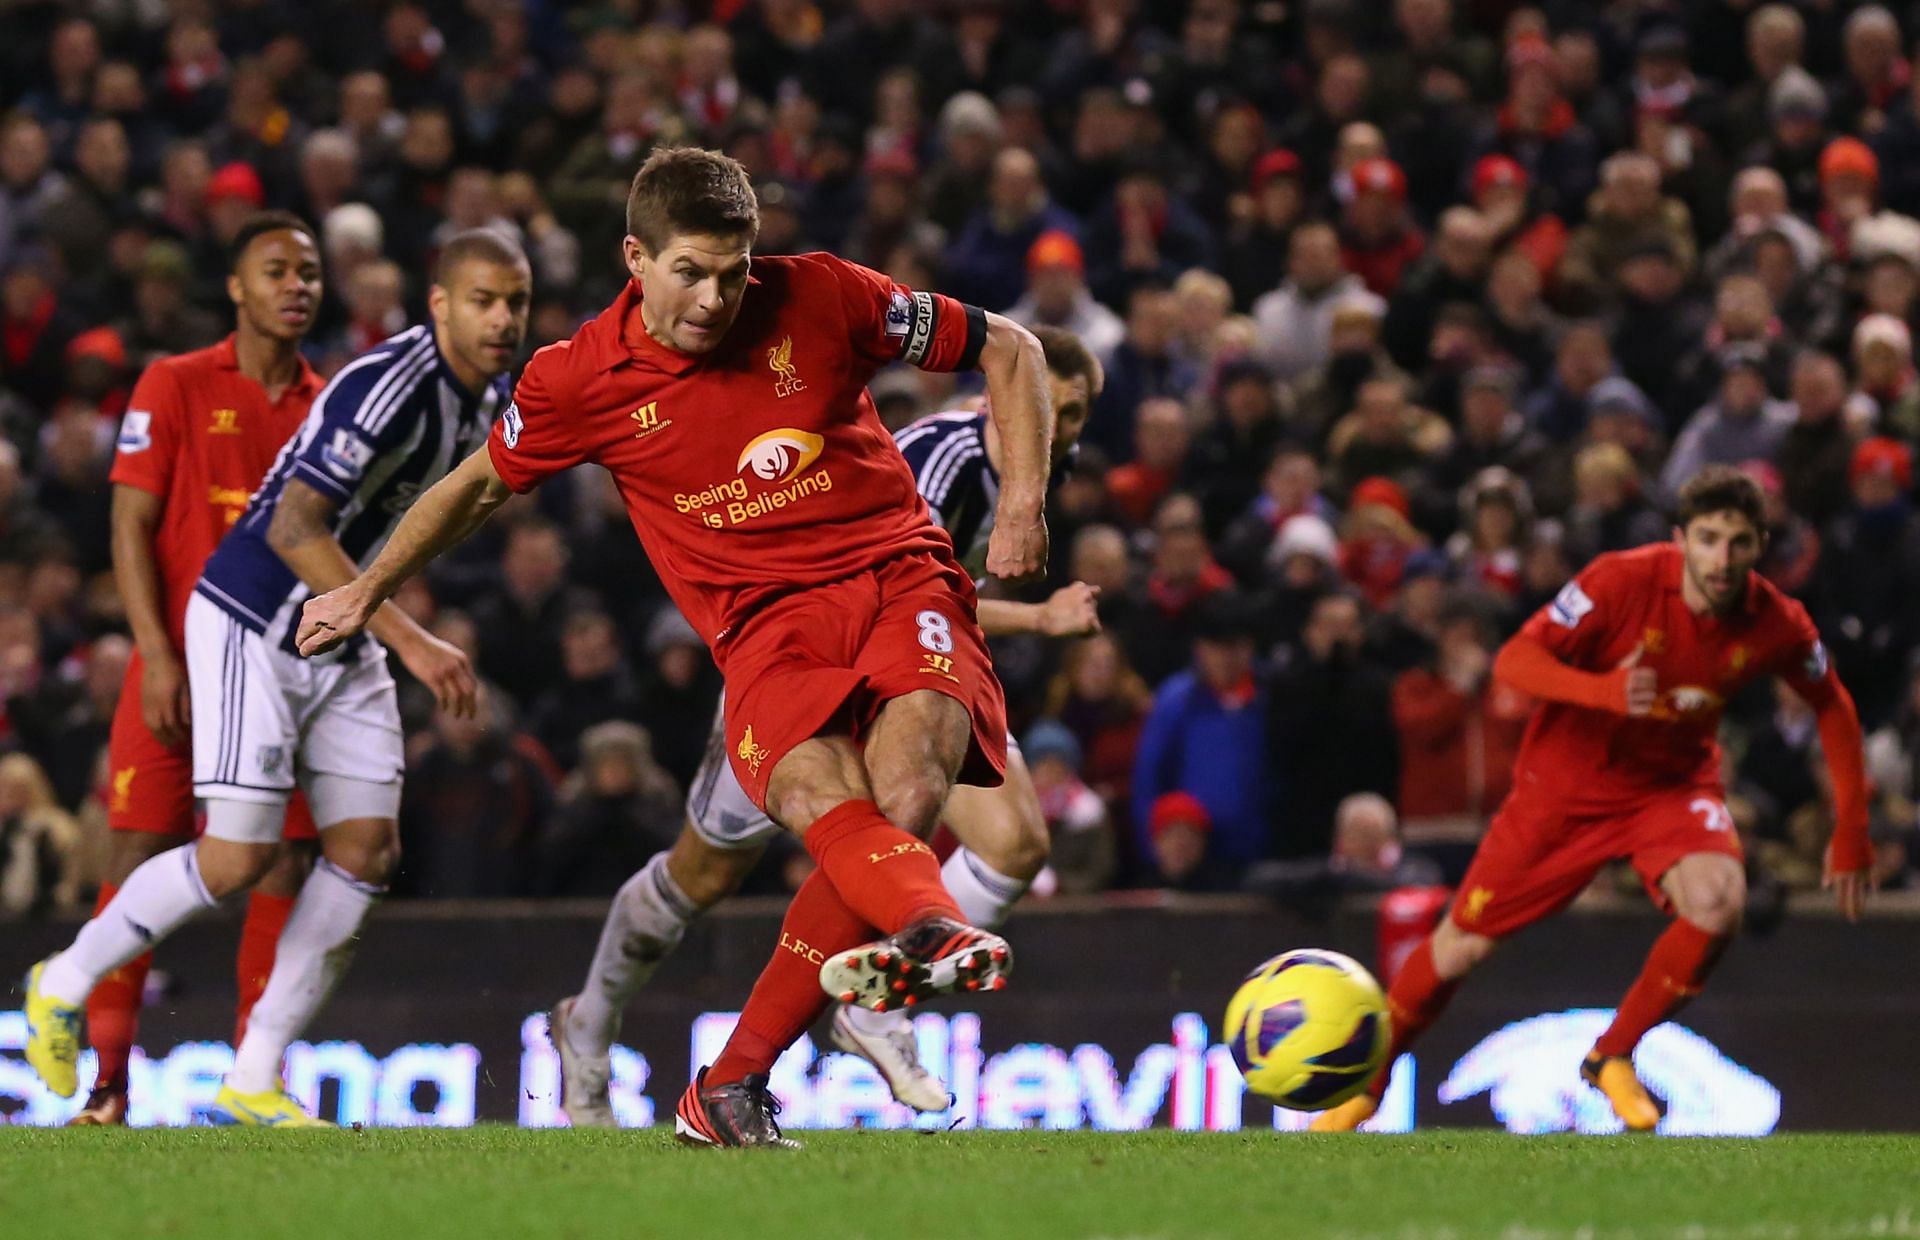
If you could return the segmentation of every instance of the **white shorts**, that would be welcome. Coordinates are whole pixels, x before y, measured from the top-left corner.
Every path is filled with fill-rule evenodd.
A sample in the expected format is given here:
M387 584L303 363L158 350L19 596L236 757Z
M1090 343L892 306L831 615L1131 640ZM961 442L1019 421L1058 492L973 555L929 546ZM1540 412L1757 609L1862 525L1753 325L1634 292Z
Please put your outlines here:
M772 819L752 803L734 773L727 754L724 725L724 697L718 705L705 754L692 783L686 805L686 816L696 835L710 846L724 850L737 850L762 846L782 829ZM1020 753L1017 743L1010 734L1007 741L1009 756Z
M395 809L404 765L404 748L395 684L386 664L384 648L370 636L327 655L305 660L280 644L282 624L257 634L197 591L191 598L186 613L186 659L191 693L194 792L199 798L283 804L297 785L306 790L319 827L364 815L369 800L345 781L390 788Z

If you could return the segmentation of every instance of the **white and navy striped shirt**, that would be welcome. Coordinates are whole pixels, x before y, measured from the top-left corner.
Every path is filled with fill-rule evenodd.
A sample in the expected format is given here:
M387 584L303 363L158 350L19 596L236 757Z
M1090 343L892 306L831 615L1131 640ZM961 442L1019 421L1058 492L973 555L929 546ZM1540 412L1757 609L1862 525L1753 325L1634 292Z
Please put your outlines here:
M197 589L246 627L276 640L291 640L291 621L310 593L267 543L267 532L286 481L296 478L336 503L333 531L349 558L362 568L371 562L413 500L484 443L498 412L507 404L509 388L503 376L478 393L466 392L440 355L430 327L410 327L346 364L315 399L301 428L283 448L245 512L207 561Z
M914 473L919 494L926 502L934 520L950 533L961 566L977 581L984 576L988 542L993 526L1000 481L988 457L986 446L986 413L948 412L928 415L902 428L895 436L896 443Z

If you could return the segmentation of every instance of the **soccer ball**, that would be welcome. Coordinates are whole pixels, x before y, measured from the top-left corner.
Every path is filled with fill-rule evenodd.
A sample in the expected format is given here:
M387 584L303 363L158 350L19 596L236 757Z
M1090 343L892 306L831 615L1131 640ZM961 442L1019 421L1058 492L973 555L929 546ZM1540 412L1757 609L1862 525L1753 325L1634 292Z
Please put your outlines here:
M1333 1106L1359 1093L1379 1069L1388 1050L1390 1031L1384 995L1377 981L1363 966L1345 955L1325 950L1294 950L1275 956L1252 971L1229 1002L1223 1036L1251 1091L1283 1107L1296 1110L1318 1110Z

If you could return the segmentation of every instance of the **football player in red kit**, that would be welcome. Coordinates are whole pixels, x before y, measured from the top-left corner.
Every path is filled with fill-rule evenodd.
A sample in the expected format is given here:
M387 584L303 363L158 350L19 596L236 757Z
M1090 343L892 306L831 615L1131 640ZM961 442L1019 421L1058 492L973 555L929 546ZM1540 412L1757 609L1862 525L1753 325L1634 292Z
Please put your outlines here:
M1388 1064L1439 1016L1461 979L1506 936L1566 907L1609 860L1629 859L1656 905L1673 919L1580 1069L1630 1130L1652 1130L1662 1112L1635 1073L1631 1056L1641 1038L1698 994L1741 920L1746 890L1741 845L1724 802L1717 731L1725 702L1756 677L1780 676L1814 708L1832 789L1835 826L1824 876L1848 919L1858 918L1869 885L1870 857L1862 739L1857 714L1804 609L1752 570L1765 545L1764 504L1758 487L1739 470L1710 466L1682 488L1673 542L1599 556L1505 646L1494 665L1497 678L1539 700L1516 762L1514 787L1489 827L1446 918L1413 952L1389 989L1393 1042ZM1387 1081L1384 1067L1370 1091L1316 1118L1317 1131L1350 1131L1374 1114Z
M744 168L718 152L683 147L654 153L633 179L623 256L632 279L612 305L570 339L535 355L487 446L417 501L376 561L353 583L308 602L298 636L302 654L328 650L354 633L403 580L473 529L504 499L584 461L611 471L639 536L674 601L711 648L726 681L725 733L730 762L749 798L802 840L819 867L795 895L775 949L722 1056L699 1073L676 1109L677 1135L699 1145L783 1145L767 1075L775 1060L821 1013L830 994L880 1010L959 989L999 989L1012 961L1004 940L966 924L941 882L938 860L924 841L954 782L998 785L1005 761L1006 707L977 622L973 583L917 492L914 476L865 392L870 377L896 359L930 371L983 370L1002 450L1002 480L986 566L990 575L1022 580L1044 569L1047 547L1043 507L1050 466L1047 367L1038 340L1013 322L825 254L751 259L758 207Z
M136 646L112 724L109 742L109 824L113 832L108 873L98 897L98 913L137 865L191 837L195 826L183 633L185 609L206 559L245 507L281 448L305 418L322 382L297 351L319 307L321 260L312 227L285 212L263 212L244 224L232 245L228 290L236 309L235 331L216 346L156 361L141 375L123 420L112 475L113 562ZM88 999L87 1030L99 1061L95 1086L72 1124L124 1124L127 1107L127 1068L151 956L148 952L103 979ZM305 856L290 851L250 898L237 963L239 998L236 1023L240 1032L271 971L276 944L303 878ZM286 838L312 841L317 834L303 799L289 805Z

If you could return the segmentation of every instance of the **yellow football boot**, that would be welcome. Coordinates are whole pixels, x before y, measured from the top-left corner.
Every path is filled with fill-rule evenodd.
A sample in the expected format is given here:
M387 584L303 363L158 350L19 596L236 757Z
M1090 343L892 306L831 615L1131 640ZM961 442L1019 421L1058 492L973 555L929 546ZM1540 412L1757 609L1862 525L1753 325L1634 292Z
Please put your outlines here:
M78 1059L83 1015L82 1007L61 1002L43 993L40 986L47 961L43 960L33 966L27 978L24 1008L27 1024L26 1059L51 1091L62 1098L71 1097L77 1092L76 1064Z
M245 1095L224 1083L214 1101L211 1122L225 1125L300 1128L332 1128L336 1125L309 1115L297 1100L287 1093L283 1083L276 1082L275 1088Z

